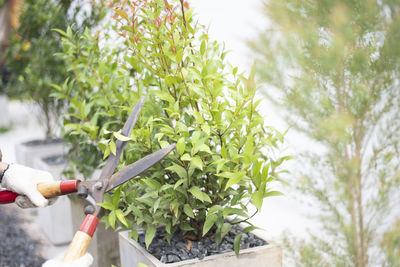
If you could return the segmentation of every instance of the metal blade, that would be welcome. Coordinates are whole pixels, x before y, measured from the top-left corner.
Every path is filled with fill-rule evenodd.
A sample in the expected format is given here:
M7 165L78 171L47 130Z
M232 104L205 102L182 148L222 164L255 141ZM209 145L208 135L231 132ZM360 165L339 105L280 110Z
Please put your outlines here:
M151 154L127 166L118 172L113 175L109 180L108 186L105 191L107 192L120 185L126 182L142 173L149 168L154 165L166 156L175 149L175 144L172 145Z
M117 166L121 155L124 148L127 143L123 141L117 140L116 145L116 155L110 154L105 166L103 168L99 178L100 181L104 181L105 185ZM126 136L130 136L139 115L142 109L144 102L145 98L141 97L136 105L132 111L122 130L122 135Z

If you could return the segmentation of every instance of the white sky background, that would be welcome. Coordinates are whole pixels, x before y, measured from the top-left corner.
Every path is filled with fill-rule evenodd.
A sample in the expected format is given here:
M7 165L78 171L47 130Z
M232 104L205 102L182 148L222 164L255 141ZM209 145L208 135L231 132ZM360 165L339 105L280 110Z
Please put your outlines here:
M263 14L262 0L189 0L190 6L195 8L195 12L200 23L209 27L209 35L211 40L216 40L221 43L225 43L227 50L230 51L227 58L234 66L238 66L240 71L249 71L255 59L250 50L246 42L255 38L263 28L267 26L267 20ZM316 224L312 223L302 215L308 212L308 207L294 199L290 194L283 197L273 197L265 199L261 214L259 214L252 220L256 225L264 229L264 233L266 237L278 240L282 235L283 231L288 230L298 236L305 236L305 229L310 228L315 228ZM267 125L272 125L282 132L286 130L287 126L279 116L277 111L266 102L261 107L261 112L264 116ZM296 151L304 149L308 144L298 133L289 132L286 147L296 147Z

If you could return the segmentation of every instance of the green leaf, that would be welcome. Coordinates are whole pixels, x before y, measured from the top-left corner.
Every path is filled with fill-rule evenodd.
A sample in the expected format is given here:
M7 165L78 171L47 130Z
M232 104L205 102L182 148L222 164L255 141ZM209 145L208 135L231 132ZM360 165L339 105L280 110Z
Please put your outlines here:
M218 215L216 214L209 214L211 215L207 215L203 228L203 235L202 233L203 237L211 228L217 220L218 219Z
M109 146L107 146L104 152L103 160L104 159L106 159L109 155L111 151Z
M52 29L52 31L56 32L65 37L69 38L69 37L66 32L65 32L60 29Z
M171 223L169 220L168 223L167 223L165 228L166 228L167 233L171 234L171 226L172 228Z
M239 234L238 236L237 234L234 240L234 247L235 253L238 257L240 249L240 245L242 237L242 234Z
M205 201L210 203L212 202L209 196L205 193L201 191L199 187L195 186L194 186L190 188L189 192L196 198L203 202Z
M190 224L186 222L182 222L179 227L180 227L181 230L186 231L190 231L195 230Z
M119 132L113 132L113 135L119 140L125 142L123 141L128 141L132 139L128 137L123 135Z
M204 39L201 44L200 51L201 55L203 56L205 52L206 48L206 44Z
M157 210L159 206L161 201L161 197L159 198L158 198L154 204L153 209L154 214Z
M222 206L218 205L216 205L212 206L209 210L208 213L213 213L217 211L221 211L223 210Z
M281 192L277 191L268 191L270 192L266 192L264 195L264 197L278 196L282 196L285 195Z
M231 186L240 182L244 177L244 175L240 175L238 172L238 174L233 177L234 178L229 179L225 187L225 191L226 190Z
M238 183L244 178L246 177L244 171L240 171L242 172L224 172L217 175L226 178L230 179L229 180L226 185L225 188L225 190L229 188L231 186Z
M145 241L147 249L148 249L152 241L153 240L156 233L156 227L152 225L151 225L147 227L145 235Z
M228 160L223 159L219 159L219 160L213 162L212 164L216 164L217 165L216 174L220 173L221 170L227 161Z
M225 160L227 157L227 151L225 146L223 145L221 149L221 155Z
M194 214L192 209L189 204L185 204L184 206L184 210L185 214L191 218L194 218Z
M204 144L200 145L198 149L200 150L198 151L206 152L210 154L212 153L208 145Z
M183 154L185 151L186 144L185 143L185 138L183 137L179 139L176 145L177 150L180 155L184 155Z
M235 74L236 76L237 70L238 72L238 67L235 67L232 72L234 76Z
M115 224L116 218L115 213L113 210L108 216L108 221L111 227L115 230Z
M233 214L243 217L248 217L247 213L241 209L239 208L225 207L223 210L223 216L226 217L230 215L234 215Z
M189 161L193 158L187 153L185 154L181 157L182 162L183 161Z
M185 179L181 179L177 181L174 186L174 190L178 187L185 182Z
M116 155L116 145L114 141L114 140L111 139L109 146L111 153L114 153L112 154Z
M129 227L129 226L123 214L122 210L118 210L120 209L116 210L115 209L115 214L118 219L125 227Z
M114 205L111 203L99 203L97 204L107 210L111 210L111 211L115 209Z
M137 229L134 228L129 232L128 237L129 238L133 238L136 242L138 239L138 233Z
M180 178L185 179L187 175L186 170L181 166L180 166L175 163L173 163L173 165L166 168L168 170L175 172Z
M159 143L162 149L163 148L164 148L170 145L167 141L159 141Z
M230 223L224 223L221 229L221 233L222 237L224 236L231 230L232 226Z
M161 185L159 182L154 179L150 178L149 178L141 180L145 183L145 184L151 188L151 189L156 190L160 189Z
M243 233L247 233L252 231L258 229L258 227L251 225L253 226L249 226L243 229Z
M174 103L175 101L175 100L169 93L162 91L157 91L153 92L157 95L157 97L161 99L162 100L166 101L170 103Z
M259 191L255 191L252 196L251 200L252 204L256 207L258 211L261 211L261 209L263 201L263 194Z
M128 209L137 217L143 217L143 215L139 208L136 206L132 204L131 204Z
M121 191L120 188L117 188L114 192L112 198L112 203L114 207L114 209L117 209L119 205L121 195Z
M182 61L183 55L183 49L178 49L176 56L176 61L178 64Z
M203 163L201 159L199 158L201 157L196 156L191 159L191 164L197 168L201 170L203 170Z
M114 9L115 14L116 13L121 17L127 20L129 19L127 14L124 10L120 9Z
M167 85L167 86L171 86L175 83L177 82L177 78L173 76L169 75L168 75L164 78Z

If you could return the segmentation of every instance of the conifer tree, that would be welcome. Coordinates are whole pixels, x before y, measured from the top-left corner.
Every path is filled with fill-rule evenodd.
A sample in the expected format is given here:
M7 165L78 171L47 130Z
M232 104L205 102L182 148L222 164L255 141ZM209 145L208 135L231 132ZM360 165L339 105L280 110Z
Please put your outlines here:
M395 231L399 214L395 207L399 204L399 134L400 120L399 116L400 18L400 1L388 0L317 0L313 1L295 0L270 0L265 3L265 10L271 24L252 45L259 59L258 68L260 76L267 84L265 91L269 98L284 110L289 123L325 148L322 156L313 151L300 160L309 163L302 170L300 179L291 181L304 195L313 197L312 204L319 209L318 217L322 226L322 232L313 233L309 242L287 239L297 266L398 266L400 254L399 233Z

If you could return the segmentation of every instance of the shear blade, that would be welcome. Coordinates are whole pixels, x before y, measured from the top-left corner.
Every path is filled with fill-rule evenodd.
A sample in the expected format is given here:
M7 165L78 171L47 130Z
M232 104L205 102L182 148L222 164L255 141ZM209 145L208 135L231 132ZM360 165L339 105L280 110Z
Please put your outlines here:
M110 154L105 166L102 170L99 180L104 181L109 180L107 179L111 176L118 164L119 159L126 144L126 141L123 141L117 140L116 145L117 149L116 151L116 155ZM135 125L144 103L145 98L141 97L131 113L122 130L122 135L129 137Z
M113 175L109 180L109 182L105 192L107 192L120 185L132 179L145 171L149 168L157 163L175 149L175 144L173 144L149 155L127 166Z

